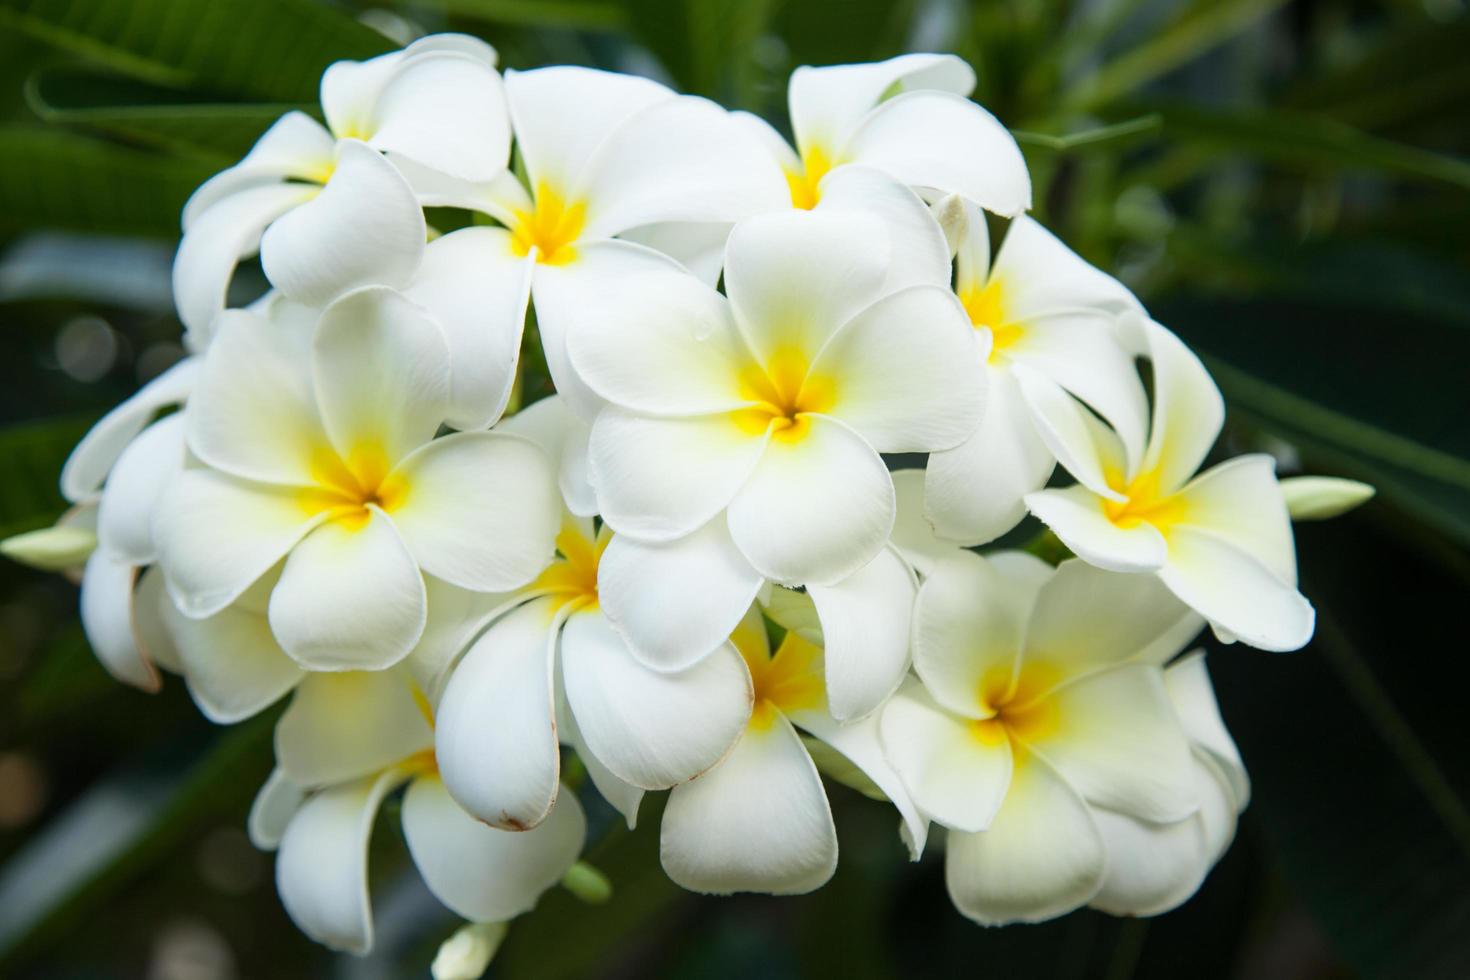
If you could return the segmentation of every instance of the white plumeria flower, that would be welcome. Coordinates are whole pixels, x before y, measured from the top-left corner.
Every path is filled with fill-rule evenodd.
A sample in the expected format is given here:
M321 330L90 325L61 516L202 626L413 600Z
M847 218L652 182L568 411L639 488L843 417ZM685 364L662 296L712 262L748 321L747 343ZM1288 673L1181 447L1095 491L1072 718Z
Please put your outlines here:
M277 769L258 795L250 817L251 840L264 849L279 847L276 884L288 913L306 935L335 949L365 955L373 946L373 925L367 875L367 850L376 813L386 795L406 784L401 820L409 851L429 890L453 912L473 922L500 923L531 909L543 892L558 882L577 859L585 839L586 821L575 795L566 792L555 813L533 831L513 834L486 826L455 804L439 775L433 749L435 716L430 696L410 672L401 667L383 671L312 674L304 680L276 728Z
M425 574L479 592L513 589L531 580L551 558L559 511L551 462L535 444L500 432L462 432L435 439L449 400L450 363L441 331L425 312L388 288L367 287L348 294L319 314L281 299L264 314L233 310L222 315L187 414L188 446L196 460L175 479L154 520L160 560L173 599L184 616L201 620L226 608L284 559L269 601L270 628L283 649L305 668L318 670L377 669L396 663L418 642L426 619Z
M906 185L931 193L960 195L990 211L1009 217L1029 209L1031 201L1030 177L1015 139L990 113L967 98L975 86L975 73L964 61L950 54L908 54L877 63L797 68L791 75L788 98L795 150L767 123L749 114L737 114L761 139L785 172L792 206L809 210L830 191L829 181L852 163L879 169Z
M599 329L576 333L570 347L579 374L610 404L595 419L589 449L590 472L605 519L634 543L606 581L608 609L650 664L670 669L689 663L726 637L766 581L824 589L870 570L876 583L903 580L902 563L882 558L894 518L894 489L879 452L929 451L953 446L974 428L984 398L975 337L955 297L941 286L919 285L888 292L889 249L880 219L845 211L829 213L784 212L747 219L730 234L725 277L729 300L689 276L654 272L629 277L603 294ZM828 677L838 717L854 717L876 706L902 677L902 655L893 670L869 671L863 679Z
M465 208L492 216L504 227L475 227L446 234L426 248L423 267L409 294L435 312L446 328L456 363L473 365L488 356L481 336L519 335L528 302L533 302L548 366L559 393L580 413L588 416L596 405L568 368L564 337L594 309L604 286L649 265L673 265L662 253L616 236L666 222L713 222L726 226L742 217L778 206L786 194L779 172L762 149L722 108L704 99L680 95L647 79L576 67L562 66L506 74L504 86L529 189L507 172L495 180L463 181L399 160L424 205Z
M260 251L267 277L291 298L320 306L352 286L375 284L403 286L416 269L426 241L424 219L407 182L382 154L387 152L433 170L468 180L490 180L508 164L511 132L493 48L467 35L445 34L422 38L404 49L363 62L336 62L322 75L321 98L326 127L301 111L288 113L272 126L241 162L210 179L187 201L183 216L184 235L173 271L175 300L194 347L206 343L213 319L224 308L226 291L238 260Z
M958 230L955 289L982 343L989 401L978 426L960 446L930 455L926 472L925 512L941 536L967 544L988 543L1013 527L1026 515L1024 495L1044 487L1057 461L1032 420L1031 402L1055 400L1065 390L1088 404L1113 425L1133 453L1141 450L1147 423L1147 402L1130 353L1115 326L1118 315L1138 309L1138 303L1120 283L1085 262L1036 221L1023 214L1012 221L993 263L985 218L972 204L953 202L964 217Z
M985 924L1047 919L1090 901L1104 884L1108 846L1093 811L1108 810L1152 825L1192 820L1201 807L1188 739L1170 703L1160 666L1199 630L1201 621L1154 580L1105 572L1072 560L1055 569L1023 553L1003 553L989 559L962 552L935 566L919 592L914 621L914 667L921 681L910 682L885 706L879 724L884 752L921 811L951 831L945 861L950 894L962 913Z
M759 609L753 605L731 638L742 655L753 679L756 706L738 742L723 762L697 778L672 789L662 820L660 854L664 869L675 883L695 891L720 894L742 891L790 894L807 893L826 883L837 866L838 842L829 803L816 765L797 732L796 726L830 746L872 781L900 811L911 856L917 859L927 836L928 821L914 806L880 749L876 716L843 725L827 711L821 648L791 630L773 655Z
M1146 447L1137 451L1065 394L1034 402L1045 439L1078 485L1029 493L1025 503L1076 555L1101 568L1157 575L1172 592L1206 618L1223 640L1237 639L1266 650L1296 650L1311 638L1315 621L1314 609L1296 588L1296 561L1289 514L1272 458L1264 453L1242 456L1195 475L1224 425L1224 400L1199 359L1172 333L1152 321L1141 321L1141 345L1152 362L1154 386L1153 422Z
M472 814L490 824L515 829L536 826L554 809L559 781L559 740L574 744L604 794L633 822L642 790L665 789L703 772L725 755L748 719L752 705L750 682L736 650L728 645L681 672L660 672L641 664L603 614L599 605L598 564L612 534L606 526L595 532L592 519L566 514L557 540L558 558L530 585L494 604L481 622L488 625L448 675L440 708L437 749L446 782L454 796ZM556 427L555 417L566 413L560 403L540 403L510 421L509 428L535 437Z

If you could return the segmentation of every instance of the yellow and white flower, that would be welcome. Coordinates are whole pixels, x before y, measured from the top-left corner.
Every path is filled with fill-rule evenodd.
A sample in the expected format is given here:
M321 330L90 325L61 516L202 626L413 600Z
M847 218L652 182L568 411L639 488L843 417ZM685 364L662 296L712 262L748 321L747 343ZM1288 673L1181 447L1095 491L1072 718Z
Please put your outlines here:
M1238 457L1195 475L1223 427L1223 398L1197 357L1166 329L1146 319L1139 324L1140 348L1151 358L1154 387L1152 426L1146 445L1140 451L1059 390L1031 402L1049 446L1078 483L1064 489L1039 490L1026 496L1026 505L1079 557L1102 568L1156 575L1179 598L1209 620L1218 635L1269 650L1295 650L1310 640L1316 622L1313 608L1296 588L1296 563L1289 513L1272 457L1260 453Z

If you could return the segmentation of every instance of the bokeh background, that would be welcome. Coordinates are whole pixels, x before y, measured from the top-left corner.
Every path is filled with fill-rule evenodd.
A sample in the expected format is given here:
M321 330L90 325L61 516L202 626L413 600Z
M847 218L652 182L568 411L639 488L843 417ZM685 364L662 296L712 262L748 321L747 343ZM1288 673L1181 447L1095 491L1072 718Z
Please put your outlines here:
M1379 499L1343 520L1298 526L1304 588L1320 610L1317 640L1295 655L1217 648L1210 659L1223 709L1254 779L1254 798L1228 855L1192 902L1156 920L1116 920L1084 911L1043 926L981 930L948 906L938 855L907 865L889 811L834 783L843 862L830 886L806 898L713 900L681 893L657 869L657 800L631 835L595 805L593 861L613 879L614 901L591 907L558 890L516 926L492 968L494 977L882 977L1231 978L1470 977L1470 725L1463 676L1470 534L1470 24L1463 0L988 0L375 0L0 0L0 536L46 525L62 511L56 476L69 447L99 414L181 355L167 278L183 200L202 178L238 159L269 122L291 107L315 111L316 79L331 60L372 56L421 31L466 30L492 41L512 68L571 62L642 73L784 123L785 78L793 65L881 59L908 50L955 50L978 68L980 100L1016 131L1036 179L1036 213L1091 261L1121 277L1206 359L1230 402L1224 450L1272 450L1285 471L1350 475L1378 485ZM0 562L0 977L179 979L419 976L454 924L413 875L391 807L379 821L372 862L380 944L368 960L334 959L293 930L274 894L271 860L245 840L243 814L270 765L271 714L229 730L208 725L176 681L151 698L111 682L88 652L66 581ZM248 265L236 285L246 299L264 283Z

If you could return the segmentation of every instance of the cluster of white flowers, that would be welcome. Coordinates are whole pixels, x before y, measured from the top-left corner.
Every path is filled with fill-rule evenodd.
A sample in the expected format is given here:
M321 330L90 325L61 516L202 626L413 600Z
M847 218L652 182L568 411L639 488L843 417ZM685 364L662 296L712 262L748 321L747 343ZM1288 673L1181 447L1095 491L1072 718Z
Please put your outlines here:
M947 883L957 909L982 924L1041 920L1086 905L1121 914L1159 913L1189 897L1230 841L1249 788L1199 654L1178 655L1203 628L1266 650L1294 650L1313 634L1313 609L1298 591L1287 497L1269 456L1248 455L1197 474L1223 426L1223 400L1199 360L1117 281L1087 264L1031 218L1027 167L1010 133L968 97L975 75L955 56L914 54L875 64L797 69L788 93L794 147L765 122L640 78L567 66L499 74L493 49L450 34L366 62L333 64L321 81L323 124L291 112L188 202L173 282L190 356L106 416L75 450L61 478L72 512L8 550L55 569L82 563L83 623L100 658L119 679L149 689L175 671L211 720L234 723L292 695L276 731L277 767L250 816L253 839L277 848L280 897L305 933L357 954L372 947L366 842L383 797L406 785L401 821L413 859L434 895L473 924L501 923L528 909L579 860L587 821L560 773L565 746L631 827L645 792L670 790L661 828L661 862L673 881L698 892L805 893L830 879L839 855L822 770L897 808L902 842L918 860L933 823L946 830ZM1032 513L1076 556L1054 567L1023 551L978 552ZM536 336L558 394L518 410L524 337ZM225 308L235 264L258 251L272 290L244 309ZM499 931L464 933L441 959L489 957ZM427 225L424 207L473 211L469 226L441 235ZM925 469L891 472L881 454L929 454Z

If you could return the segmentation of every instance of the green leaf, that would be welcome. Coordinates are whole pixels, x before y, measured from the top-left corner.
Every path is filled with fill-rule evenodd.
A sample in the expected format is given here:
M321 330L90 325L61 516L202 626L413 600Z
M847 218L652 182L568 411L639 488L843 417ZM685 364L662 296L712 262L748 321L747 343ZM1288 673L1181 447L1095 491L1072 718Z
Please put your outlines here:
M89 127L164 149L210 157L221 169L242 157L265 130L281 116L292 110L316 111L314 103L223 103L88 68L46 68L31 75L26 84L27 103L42 120L51 123Z
M12 231L54 227L121 234L177 238L181 208L194 189L218 168L211 163L159 155L53 129L0 125L0 230Z
M617 30L627 27L628 19L625 11L616 0L425 0L421 5L447 13L491 22L536 27L557 27L594 30Z
M113 68L159 84L203 89L224 95L271 101L312 101L316 96L322 71L334 60L368 58L394 48L393 42L333 8L313 0L0 0L0 26L22 30L40 39Z
M51 523L67 505L58 490L59 470L72 449L92 423L92 418L67 417L14 425L0 430L0 460L4 463L5 479L0 481L0 538Z
M682 90L719 99L739 108L748 104L751 96L751 74L757 70L751 55L754 42L766 29L777 0L625 0L634 39L651 49Z

